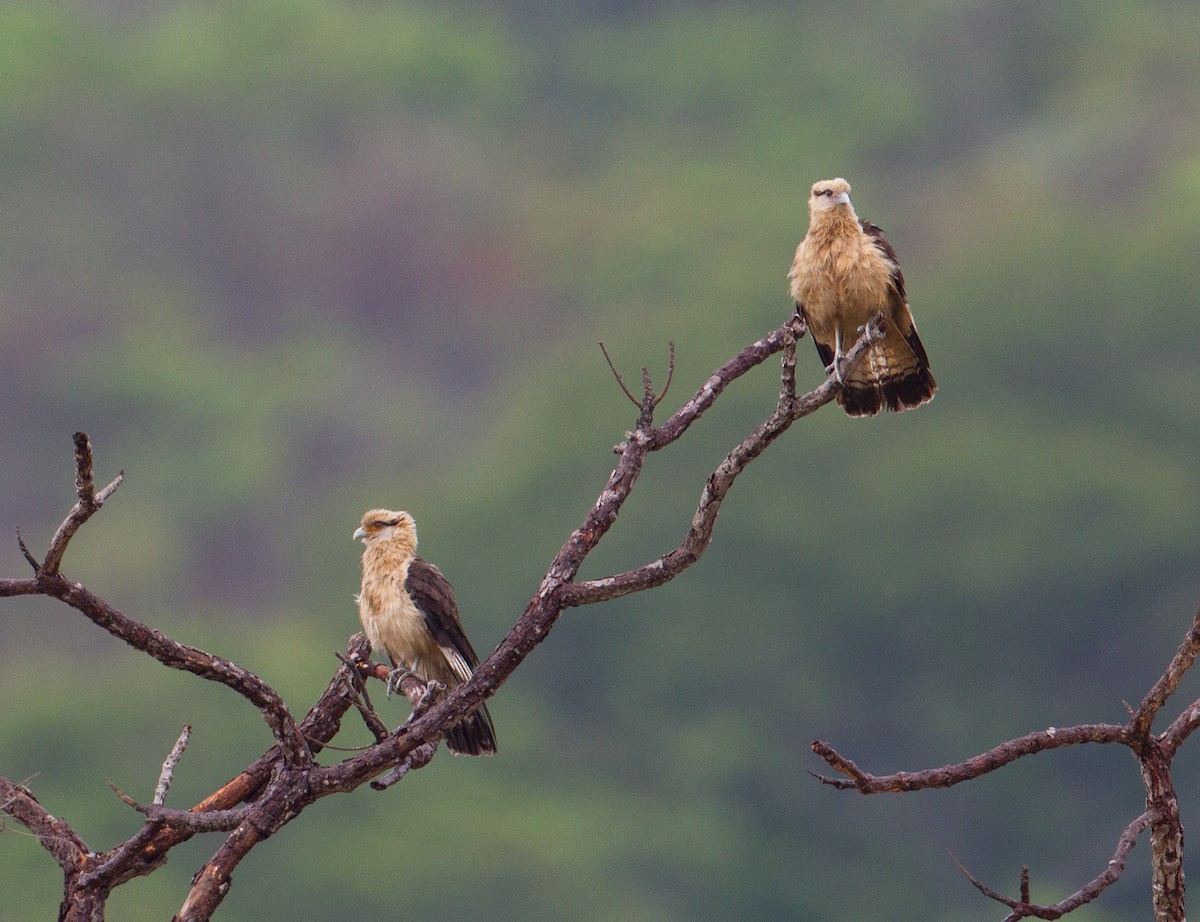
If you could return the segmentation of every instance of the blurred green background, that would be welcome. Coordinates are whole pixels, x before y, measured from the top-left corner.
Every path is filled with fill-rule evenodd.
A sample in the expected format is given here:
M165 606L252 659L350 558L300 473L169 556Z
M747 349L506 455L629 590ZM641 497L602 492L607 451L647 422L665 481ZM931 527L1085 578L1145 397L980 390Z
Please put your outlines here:
M475 646L486 655L523 609L553 555L596 498L634 413L609 376L597 340L633 381L644 364L661 381L669 339L679 352L672 409L721 362L790 315L785 279L815 179L849 177L859 213L882 225L898 251L940 393L919 412L854 422L831 406L797 425L736 483L704 560L661 590L570 613L493 701L502 754L495 760L439 759L394 789L323 800L246 860L218 917L230 921L369 917L622 920L999 918L952 867L947 848L991 885L1015 891L1020 865L1032 865L1035 900L1058 900L1101 871L1143 795L1129 755L1099 748L1047 754L955 790L871 800L817 785L809 742L825 738L872 772L937 766L1046 725L1124 720L1173 653L1195 610L1200 539L1200 314L1200 8L1189 2L1030 0L760 3L601 2L104 2L0 5L0 574L24 576L15 529L40 553L72 501L71 432L91 433L101 483L123 468L127 483L72 544L63 569L133 617L257 671L301 714L325 685L356 619L359 547L349 537L365 508L384 504L414 513L424 551L453 581ZM100 850L139 827L104 779L145 800L182 724L195 727L168 803L190 806L270 745L260 717L230 691L156 666L59 604L25 598L0 602L0 773L22 781ZM736 386L682 443L652 459L620 522L584 570L593 577L651 560L681 539L707 473L773 406L779 367L772 361ZM0 921L52 918L62 879L50 856L11 822L0 834ZM168 918L219 837L202 836L174 852L168 867L113 894L110 919ZM1150 915L1146 843L1119 884L1074 919L1111 921ZM1185 749L1176 771L1187 826L1199 816L1197 758ZM823 379L814 349L800 343L801 386Z

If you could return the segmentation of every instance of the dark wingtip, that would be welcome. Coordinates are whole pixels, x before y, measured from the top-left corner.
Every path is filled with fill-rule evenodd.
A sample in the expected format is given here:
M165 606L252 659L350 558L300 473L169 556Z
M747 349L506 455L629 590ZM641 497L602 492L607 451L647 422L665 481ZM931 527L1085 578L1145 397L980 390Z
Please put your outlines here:
M859 387L849 386L842 389L837 396L838 402L850 417L874 416L885 408L894 413L917 407L931 400L936 391L937 383L927 367L921 366L908 375Z
M464 721L447 732L445 738L447 747L453 754L476 756L497 754L497 748L494 725L485 705Z

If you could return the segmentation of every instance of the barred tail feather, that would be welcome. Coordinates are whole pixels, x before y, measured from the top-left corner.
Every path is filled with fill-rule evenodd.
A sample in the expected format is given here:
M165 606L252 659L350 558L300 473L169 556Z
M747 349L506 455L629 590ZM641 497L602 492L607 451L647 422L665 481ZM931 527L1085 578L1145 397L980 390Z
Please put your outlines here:
M475 756L496 754L497 750L494 725L490 714L485 704L469 717L446 733L445 740L448 749L454 754Z
M837 401L850 417L872 416L884 409L897 412L917 407L933 398L937 385L927 366L917 366L906 375L862 381L850 379L837 396Z
M933 398L937 384L930 370L927 355L914 327L904 334L890 324L884 340L872 348L846 379L836 398L847 414L854 417L873 416L885 409L899 412L919 406ZM827 366L833 359L833 350L817 342L817 351Z

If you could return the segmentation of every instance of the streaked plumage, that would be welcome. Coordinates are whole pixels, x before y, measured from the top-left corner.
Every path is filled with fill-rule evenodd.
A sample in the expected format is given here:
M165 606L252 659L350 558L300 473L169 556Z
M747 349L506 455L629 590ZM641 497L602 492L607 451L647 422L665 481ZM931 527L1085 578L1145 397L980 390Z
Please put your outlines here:
M859 337L862 327L881 311L886 319L886 335L844 379L836 399L850 416L871 416L886 408L898 412L930 401L937 387L912 318L895 252L875 224L858 218L849 199L850 185L842 178L814 183L809 200L810 228L797 249L789 277L791 292L825 367L833 372L844 351Z
M438 568L416 555L417 538L414 521L407 512L376 509L366 513L353 537L364 542L362 583L358 601L360 620L375 653L385 653L397 669L406 669L426 681L435 680L452 689L468 679L480 662L462 627L453 590ZM446 733L446 744L453 753L475 755L496 753L495 730L486 705Z

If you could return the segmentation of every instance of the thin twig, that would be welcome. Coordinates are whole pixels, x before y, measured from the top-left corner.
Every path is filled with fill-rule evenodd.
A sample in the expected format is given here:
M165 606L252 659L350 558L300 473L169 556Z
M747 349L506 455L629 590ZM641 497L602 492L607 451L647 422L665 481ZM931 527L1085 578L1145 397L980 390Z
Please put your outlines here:
M1183 676L1193 664L1200 653L1200 610L1198 610L1186 635L1166 669L1144 698L1130 723L1131 731L1135 739L1143 741L1147 738L1152 724L1158 712L1168 699L1176 690Z
M655 397L653 401L653 406L657 407L663 400L666 397L672 383L676 365L675 354L675 345L673 341L669 341L669 357L668 374L662 392Z
M26 561L31 565L35 573L41 568L40 562L32 555L25 542L19 528L17 530L17 536L19 548Z
M815 776L824 783L843 789L852 788L863 794L891 793L949 787L994 771L1020 758L1056 748L1087 743L1131 745L1128 729L1119 725L1105 724L1090 724L1064 728L1050 728L1007 741L960 763L914 772L900 772L878 776L864 772L826 743L818 740L811 744L812 751L848 780Z
M164 827L160 821L148 819L141 829L133 836L99 857L96 863L80 876L80 886L89 887L102 882L110 886L123 882L133 875L125 876L121 873L137 860L142 851ZM138 874L148 873L166 861L166 854L161 854L158 858L139 869Z
M650 450L660 450L680 438L687 429L706 412L729 385L773 355L782 350L788 341L793 341L804 333L804 324L794 315L787 323L769 333L761 339L745 347L711 374L692 397L687 400L670 418L652 431Z
M198 812L168 808L159 804L143 805L122 790L111 780L106 779L109 786L122 801L135 810L145 815L152 820L169 823L174 826L183 826L195 832L230 831L240 824L250 809L250 805L226 810L214 810Z
M375 664L353 659L338 651L335 655L349 668L346 682L347 694L377 743L387 738L389 731L378 716L367 691L365 677ZM336 747L326 743L324 747L344 751L361 751L367 747Z
M1144 831L1157 821L1157 811L1150 809L1135 818L1121 833L1113 856L1107 863L1105 871L1062 901L1049 905L1032 904L1028 900L1027 873L1023 875L1022 900L1014 900L988 887L973 876L952 853L951 858L968 880L985 896L1010 908L1013 912L1004 922L1014 922L1022 918L1057 919L1094 900L1106 889L1120 878L1126 866L1129 852L1136 846L1137 840Z
M311 755L306 743L281 696L258 676L229 660L174 640L125 615L77 583L43 569L38 580L43 593L71 606L117 638L171 668L189 672L228 686L257 707L274 735L288 761L301 762Z
M79 867L90 850L85 842L66 821L53 816L43 808L28 788L5 777L0 777L0 811L22 825L34 835L45 850L49 852L65 872Z
M163 805L168 791L172 782L174 769L178 761L185 750L190 738L191 726L186 724L163 764L153 797L152 804L157 805Z
M76 471L76 490L78 501L61 524L52 539L45 558L39 570L39 574L57 574L68 544L75 533L105 502L123 481L124 475L123 471L107 486L97 494L94 483L92 447L85 432L76 432L74 436Z
M598 344L602 351L610 369L621 389L631 402L637 407L641 408L641 402L635 398L629 389L625 384L622 377L615 367L613 362L608 353L604 343L600 342Z
M1186 738L1200 726L1200 699L1189 704L1167 728L1162 734L1160 738L1168 756L1172 756Z
M794 393L794 371L785 354L780 396L774 413L731 450L706 481L689 530L679 546L649 563L621 573L564 586L559 597L565 606L580 606L609 600L662 585L698 561L711 542L718 514L725 497L742 471L797 420L814 412L834 398L837 386L835 379L828 379L813 391L797 399ZM663 425L654 429L648 447L652 450L664 447L679 437L719 393L715 375L710 380L711 390L700 392ZM794 346L795 335L790 325L785 325L771 335L768 351L764 350L760 357L749 348L738 355L747 364L731 367L730 372L741 374L768 355ZM865 355L877 332L870 325L846 354L848 373ZM633 446L632 438L619 447L624 451Z
M35 578L13 579L4 578L0 580L0 598L44 594L41 585L36 577Z

